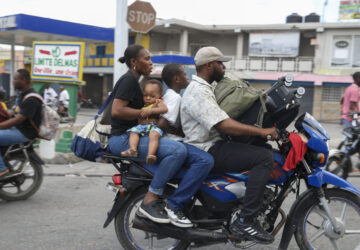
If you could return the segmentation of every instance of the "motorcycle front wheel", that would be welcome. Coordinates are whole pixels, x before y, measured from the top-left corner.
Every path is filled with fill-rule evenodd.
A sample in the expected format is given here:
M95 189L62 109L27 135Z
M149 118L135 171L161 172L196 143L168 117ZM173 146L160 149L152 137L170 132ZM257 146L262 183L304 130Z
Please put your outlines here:
M13 177L6 183L0 183L0 199L10 201L23 200L28 198L34 194L38 190L41 185L43 178L43 170L40 164L35 162L26 160L25 158L10 157L5 159L6 165L13 171L19 172L19 175Z
M337 226L339 229L338 231L334 230L329 218L326 213L320 205L317 197L313 196L307 200L303 207L302 213L299 218L296 228L295 237L298 245L300 249L325 249L329 250L333 249L337 250L350 249L360 249L360 197L348 191L336 188L332 189L325 190L325 196L330 210L336 221Z
M345 155L338 155L334 156L330 156L328 160L328 162L325 169L330 172L343 178L343 179L347 179L352 168L352 164L350 159L344 159Z
M140 205L148 190L147 188L140 188L134 192L131 196L123 206L115 218L115 229L117 237L124 249L128 249L137 250L141 249L166 250L164 249L182 250L187 249L189 244L188 242L166 237L152 233L136 229L132 227L133 220L136 212Z

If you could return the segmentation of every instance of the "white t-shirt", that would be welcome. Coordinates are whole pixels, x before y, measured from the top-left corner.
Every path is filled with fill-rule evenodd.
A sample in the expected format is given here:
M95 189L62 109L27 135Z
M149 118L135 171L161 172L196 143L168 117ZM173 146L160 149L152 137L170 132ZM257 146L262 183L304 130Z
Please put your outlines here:
M163 101L166 106L167 106L168 110L168 112L162 115L170 124L176 128L180 128L180 112L181 96L173 90L168 88L163 96ZM182 141L183 139L182 137L171 134L167 134L166 137L173 140Z
M55 105L55 102L56 98L58 95L54 89L50 87L49 88L44 90L44 103L47 105L51 105L49 106Z
M60 93L59 101L63 103L66 108L68 108L69 102L69 95L67 91L68 90L64 90L61 92Z

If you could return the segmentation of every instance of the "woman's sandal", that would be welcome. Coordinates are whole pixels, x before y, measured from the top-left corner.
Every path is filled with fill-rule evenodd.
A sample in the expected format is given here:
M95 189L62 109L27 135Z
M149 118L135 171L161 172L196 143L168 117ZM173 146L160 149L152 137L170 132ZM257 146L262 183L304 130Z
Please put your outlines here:
M148 155L146 159L146 164L151 165L155 163L157 159L158 158L154 155Z
M121 156L124 157L131 157L136 158L138 155L138 151L130 148L131 149L129 149L125 151L121 152Z

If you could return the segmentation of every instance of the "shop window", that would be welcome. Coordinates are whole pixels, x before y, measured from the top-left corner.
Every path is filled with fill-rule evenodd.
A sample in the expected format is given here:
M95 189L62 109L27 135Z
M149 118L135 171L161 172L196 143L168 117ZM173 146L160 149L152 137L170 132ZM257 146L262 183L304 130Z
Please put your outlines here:
M327 102L340 103L342 96L343 91L344 89L343 87L333 86L323 86L322 89L322 100L323 102Z
M333 45L331 62L331 66L334 67L348 68L351 67L360 67L360 37L359 35L356 35L352 36L334 36L333 39Z
M100 46L96 46L96 56L97 58L101 58L105 57L106 53L105 54L106 48L106 46L104 45L98 45Z

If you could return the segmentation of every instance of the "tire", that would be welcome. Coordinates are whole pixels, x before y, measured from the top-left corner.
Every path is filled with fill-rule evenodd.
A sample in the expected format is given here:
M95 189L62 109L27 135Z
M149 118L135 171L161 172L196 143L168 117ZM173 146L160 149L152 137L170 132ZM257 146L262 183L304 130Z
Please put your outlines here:
M41 185L43 180L43 170L40 164L36 162L32 161L29 162L22 158L6 158L5 161L6 165L10 167L12 171L16 170L23 171L23 174L13 178L13 182L5 184L0 188L0 199L11 201L23 200L28 198L37 192ZM31 184L27 181L32 181Z
M347 179L352 168L352 164L350 159L344 159L345 155L335 155L330 157L327 164L325 169L330 172L339 176L346 180Z
M297 215L299 219L296 226L295 237L299 248L303 250L318 249L336 249L334 244L336 243L337 249L356 249L359 247L360 219L360 197L343 189L334 188L332 189L325 190L325 196L331 211L341 229L341 234L336 234L332 229L332 227L326 213L319 209L319 201L315 194L309 197L301 206L301 214ZM357 233L347 235L343 234L345 230L357 230ZM322 235L316 238L316 234L322 231L324 231ZM345 211L343 217L341 211Z
M131 216L134 216L137 209L144 197L147 191L147 187L142 187L134 192L130 198L126 202L117 215L114 222L116 234L119 241L123 248L127 250L152 249L170 249L183 250L188 248L189 242L174 239L170 238L161 239L157 239L157 235L155 234L132 228L130 224L131 224ZM158 247L154 246L149 246L149 243L159 245ZM139 242L140 238L142 238L142 242ZM167 242L169 241L173 242L173 244Z

